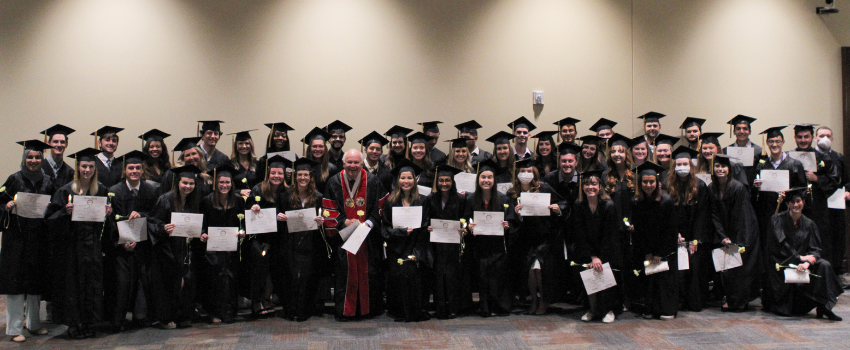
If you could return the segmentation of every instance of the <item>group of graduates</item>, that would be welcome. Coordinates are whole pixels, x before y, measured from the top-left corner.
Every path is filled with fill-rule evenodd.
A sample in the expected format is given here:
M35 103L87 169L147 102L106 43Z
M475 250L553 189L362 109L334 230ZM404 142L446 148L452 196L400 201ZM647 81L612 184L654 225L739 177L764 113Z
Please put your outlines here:
M842 320L831 311L842 291L837 275L844 272L844 210L827 208L827 198L850 181L843 156L831 149L832 130L810 124L794 125L795 150L815 152L818 171L807 171L784 151L783 126L764 130L765 149L749 141L753 118L739 115L728 121L736 141L729 146L754 148L752 167L726 154L718 133L702 132L703 119L686 118L680 138L660 133L663 114L651 112L642 116L646 134L631 139L613 131L615 122L602 118L589 129L596 133L577 138L577 118L557 120L557 130L532 133L537 127L523 116L486 140L494 145L492 154L478 147L478 122L459 123L447 155L437 148L441 122L422 122L422 132L396 125L382 134L374 130L358 141L360 149L342 150L351 127L338 120L305 134L301 156L290 150L290 125L270 122L268 136L261 142L266 154L257 159L251 130L233 133L230 157L220 151L221 121L200 121L197 137L182 138L172 150L165 145L170 135L154 128L140 136L143 150L117 155L120 128L106 126L92 133L96 145L71 155L74 167L63 161L72 129L58 124L43 131L46 140L19 141L24 149L20 171L10 175L0 190L3 230L0 257L0 294L7 294L7 333L16 342L25 341L24 324L33 336L48 333L40 324L39 302L46 299L52 322L67 325L69 339L95 337L94 325L106 321L116 333L130 326L188 327L203 314L210 323L234 322L242 297L249 301L252 318L280 317L300 322L322 312L325 301L334 301L334 318L341 322L387 314L398 322L449 319L462 315L505 316L520 308L533 315L545 314L552 303L565 302L587 306L582 321L610 322L627 310L648 318L673 319L679 310L697 311L718 304L723 311L742 312L759 296L765 309L781 315L801 315L816 309L818 317ZM104 222L72 221L74 195L107 197ZM207 251L209 227L239 227L238 247L235 252ZM245 234L245 214L272 208L277 212L277 232ZM172 213L203 213L203 234L198 238L176 237ZM43 218L17 216L19 192L52 196ZM587 295L579 273L589 269L614 273L616 286ZM549 216L523 216L521 193L549 193ZM287 211L315 208L317 229L289 233ZM431 219L459 222L458 243L431 242ZM785 191L761 191L760 170L788 170L791 187ZM711 255L713 249L738 249L743 265L717 273ZM423 221L416 228L393 225L393 207L421 207ZM475 214L502 213L502 234L476 232ZM135 242L120 238L118 224L144 222L148 235ZM359 249L342 249L352 229L369 227ZM812 274L808 284L785 284L785 268ZM461 173L475 174L475 187L459 191L456 180ZM647 275L644 269L665 262L670 270ZM686 251L689 268L678 270L679 248Z

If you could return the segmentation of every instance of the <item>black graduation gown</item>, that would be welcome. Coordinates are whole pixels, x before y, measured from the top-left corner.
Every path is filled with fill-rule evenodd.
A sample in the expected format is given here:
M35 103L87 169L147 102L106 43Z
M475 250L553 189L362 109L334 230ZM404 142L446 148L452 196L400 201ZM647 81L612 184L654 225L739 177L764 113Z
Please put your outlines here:
M330 173L329 175L334 175L343 170L343 166L344 164L342 159L345 153L344 149L340 149L338 154L334 155L331 148L328 152L328 159L330 164L333 164L336 169L337 169L335 173Z
M757 145L750 141L749 143L748 143L750 147L754 148L754 157L753 166L741 166L744 171L747 180L747 184L752 184L756 177L756 174L758 174L758 169L755 167L758 165L758 161L764 149L761 146ZM738 147L736 143L735 143L723 148L722 153L728 155L727 148L730 147Z
M108 320L114 325L119 325L125 318L127 312L136 310L134 304L145 305L147 309L146 315L149 320L168 321L159 317L165 304L165 297L159 267L155 258L151 239L152 233L157 226L151 217L158 199L157 190L152 184L140 182L138 194L134 197L125 180L113 186L108 190L115 195L111 200L114 215L126 217L135 211L143 218L147 218L148 226L148 240L137 242L133 251L127 251L122 244L117 244L119 238L116 223L110 222L108 239L104 238L103 250L105 255L105 301ZM143 291L144 300L136 300L138 288Z
M796 227L788 211L783 211L772 216L770 221L771 232L768 237L767 252L772 268L768 270L768 276L769 284L767 292L773 295L770 311L782 315L801 315L807 313L817 306L823 306L830 311L837 302L837 297L843 293L839 280L833 270L829 261L820 257L820 240L816 224L810 219L803 215L800 220L799 227ZM776 264L787 266L791 264L801 264L800 256L813 255L816 259L815 264L810 264L808 271L821 277L810 276L810 284L787 284L784 280L784 267L776 269Z
M598 202L596 211L591 211L587 200L580 202L574 200L573 209L577 226L575 231L576 247L576 253L573 260L578 266L575 270L585 270L579 265L591 263L594 256L600 259L602 263L609 263L610 268L622 271L612 271L618 284L621 284L623 265L623 256L621 251L619 227L621 221L617 219L615 204L610 200ZM611 311L619 312L616 306L620 304L620 292L616 286L596 293L596 308L589 311L595 315L604 315ZM586 290L581 285L582 290L586 296ZM581 284L581 280L577 281Z
M367 173L366 206L365 215L366 219L372 222L372 228L357 255L361 255L365 248L367 260L367 266L369 311L368 316L377 316L383 314L384 310L383 297L383 274L381 270L383 258L383 239L381 232L380 201L386 193L377 177ZM326 232L329 236L328 241L337 258L334 269L336 276L334 291L335 317L344 317L349 268L348 263L348 252L341 248L344 242L338 234ZM339 215L336 219L336 226L329 226L326 222L326 228L331 228L337 232L345 227L345 221L347 217L345 210L345 199L341 179L346 174L342 173L329 178L328 184L323 200L333 202ZM360 304L355 297L358 311L354 315L360 315ZM326 205L324 209L329 209Z
M239 164L236 166L237 172L233 177L232 180L234 184L237 191L246 190L250 190L259 183L259 182L263 180L258 178L258 174L255 170L256 170L256 165L254 170L250 170Z
M785 202L778 203L779 196L778 192L759 191L759 188L752 187L751 192L751 198L755 198L753 205L757 219L760 233L759 237L763 250L767 241L767 237L772 231L770 223L771 218L777 211L777 204L781 204L779 211L783 211L787 209ZM759 173L763 170L789 170L790 188L806 187L806 183L805 172L800 162L785 155L785 159L783 159L777 167L774 167L768 156L764 163L756 162L755 171ZM766 255L761 258L768 259ZM763 301L769 303L769 299Z
M640 275L646 279L647 287L646 293L647 309L644 313L648 313L656 317L664 315L676 315L678 310L678 262L676 254L678 243L677 228L674 221L670 219L669 214L674 210L672 200L668 194L663 193L660 202L654 198L645 198L641 200L633 199L631 223L635 226L634 233L637 254L642 260L649 254L660 257L668 263L669 271L661 272L648 276ZM644 266L642 262L640 265L634 266L630 269L643 270Z
M223 153L217 149L215 149L212 154L212 155L208 157L207 161L209 169L213 169L219 166L230 162L230 158Z
M710 193L713 225L715 229L714 248L719 247L724 238L729 238L732 243L745 248L745 252L741 254L743 266L727 270L720 273L728 304L730 310L743 310L749 302L758 296L754 280L757 276L759 268L760 247L758 225L756 216L750 201L749 191L738 181L730 178L725 195L721 199L718 195L715 182L710 187Z
M810 200L806 202L803 213L816 223L822 241L833 243L835 234L842 234L846 235L846 228L842 228L841 231L834 232L830 229L832 225L830 222L830 210L827 204L827 198L834 193L837 188L841 187L843 183L843 179L839 171L836 160L829 154L815 151L817 166L817 170L814 174L818 177L818 182L811 182L812 186ZM829 261L835 261L833 251L836 249L846 249L844 246L840 247L834 247L830 244L822 246L821 254L823 258ZM797 151L805 151L798 148ZM809 148L809 150L814 150L814 148ZM837 262L840 264L844 262Z
M317 191L321 193L325 193L326 185L328 181L335 176L340 172L335 165L328 163L328 175L327 180L323 180L321 176L322 172L321 169L321 165L315 166L312 170L312 175L315 182L316 187Z
M71 222L71 216L65 208L73 183L68 183L57 190L52 198L50 206L53 213L47 220L49 230L50 240L57 243L52 260L53 268L51 272L53 276L51 296L53 304L52 313L54 322L72 326L95 323L101 320L103 315L103 255L101 251L101 236L112 215L107 216L106 222ZM95 196L106 197L108 189L99 183Z
M285 259L285 274L282 278L286 281L286 285L288 300L283 300L285 314L288 318L302 321L307 319L311 316L314 305L314 293L316 289L316 280L317 276L314 264L317 261L330 262L330 249L321 230L313 230L298 232L291 232L287 229L283 235L282 241L283 255ZM290 193L282 192L278 208L279 212L304 209L300 203L291 203ZM322 194L315 192L313 209L320 209L322 205Z
M384 161L379 161L375 171L370 173L371 175L376 176L379 180L381 184L383 189L388 190L392 188L393 177L391 173L391 169L387 167ZM366 169L365 165L363 168Z
M447 155L436 147L435 147L430 150L430 158L432 162L432 164L439 164L443 162L446 162L447 158Z
M708 188L704 182L697 180L697 193L693 202L687 203L684 191L679 194L679 204L673 206L672 218L676 223L677 232L685 239L684 247L688 248L689 242L698 241L695 254L689 254L689 269L679 271L679 294L683 308L692 311L701 311L708 297L709 283L714 272L711 257L711 246L713 242L713 233L711 223L711 209Z
M513 277L519 287L527 284L529 271L537 260L540 264L542 283L542 295L544 299L544 303L551 304L557 299L559 276L563 270L563 238L557 228L563 216L550 212L550 216L537 216L525 217L515 214L516 224L513 228L516 232L511 235L517 238L508 246L509 255L519 257L512 265L518 268ZM562 214L568 212L566 200L562 199L547 183L541 182L538 193L550 193L550 204L557 204ZM517 203L517 198L511 198L511 206L515 207Z
M478 154L472 153L469 154L472 156L471 160L471 164L474 169L478 163L487 159L491 159L493 156L492 154L479 148L479 152Z
M199 239L189 239L182 237L172 237L164 230L164 225L171 223L171 214L176 211L173 206L174 200L174 193L170 192L159 197L155 205L153 213L150 219L155 226L149 232L153 245L156 264L160 270L160 281L163 292L163 302L157 312L159 318L165 323L173 321L179 323L191 321L194 314L196 286L197 264L194 260L200 257L198 251L201 243ZM189 209L187 204L184 208L183 213L198 213Z
M422 221L419 227L414 227L412 232L408 233L406 228L393 228L393 207L403 207L401 203L392 203L388 200L384 203L381 215L382 219L381 229L382 237L386 242L388 266L387 277L387 299L388 313L397 320L403 320L407 322L423 321L429 318L422 302L422 279L423 269L434 264L429 248L429 236L426 228L430 221L428 217L426 197L420 196L418 203L412 203L411 206L422 206ZM408 256L415 256L413 261L408 260ZM399 259L403 263L398 263Z
M199 271L198 280L199 299L210 314L226 322L232 321L236 314L237 308L237 293L236 274L238 265L239 251L232 252L206 251L206 243L200 243L200 251L204 252L201 258L196 259ZM244 214L245 201L238 194L232 207L228 209L218 209L213 204L213 193L201 199L200 210L204 215L203 228L208 235L217 233L209 231L209 227L240 227L241 223L238 214Z
M45 158L42 162L42 169L44 174L52 178L55 186L58 188L74 180L74 168L70 167L63 159L58 171L54 171L53 167L50 165L49 161ZM50 153L45 153L45 157L50 157Z
M433 261L433 292L437 318L443 319L452 317L460 312L461 292L471 296L468 283L463 283L461 271L461 258L465 252L462 244L440 243L430 243L431 254ZM470 214L467 210L467 199L456 192L449 193L447 202L443 206L441 193L433 193L427 197L428 212L430 219L452 220L456 221L467 218Z
M632 201L635 196L634 190L628 187L627 181L623 180L617 180L614 193L608 192L613 202L618 224L617 227L620 234L620 245L623 256L623 263L625 268L630 268L643 262L644 256L640 256L637 250L637 238L634 231L630 231L625 223L626 220L632 225ZM645 280L627 271L622 276L624 281L619 287L621 293L621 297L629 308L632 301L638 302L644 295ZM607 184L608 178L608 171L606 170L602 175L603 182ZM634 186L640 186L635 181Z
M514 207L506 195L499 193L499 201L495 203L489 203L487 208L475 208L475 195L468 195L467 200L467 205L471 210L471 217L475 211L500 211L505 213L505 219L511 226L505 230L505 236L476 236L472 239L478 266L479 312L486 317L492 314L501 315L506 315L510 313L512 299L511 282L509 278L510 267L508 263L508 255L507 248L514 238L510 234L514 232L515 216ZM504 204L508 204L508 208L504 208Z
M829 209L828 219L829 221L829 230L831 233L831 241L822 240L822 246L831 248L829 253L831 261L837 262L832 266L838 276L844 273L844 267L846 239L846 219L845 215L846 209ZM833 159L833 163L837 170L839 182L835 189L843 187L850 189L850 174L844 155L831 149L827 152L823 152ZM826 194L831 196L834 192Z
M250 234L240 243L241 259L238 276L241 294L255 303L265 301L263 294L270 278L276 292L280 292L279 297L285 297L285 287L279 277L283 276L284 267L274 263L283 263L280 232L285 232L285 222L277 221L278 231L268 233ZM245 204L245 210L249 210L255 204L259 205L261 209L276 208L280 198L280 192L274 194L274 204L261 196L260 185L256 185L253 189ZM257 196L261 197L260 201L255 200Z
M113 157L111 166L108 169L99 156L95 163L97 168L98 178L98 182L109 188L122 181L123 165L123 159L117 157Z
M7 189L0 197L1 210L6 214L4 220L8 225L2 234L2 251L0 251L0 294L13 295L25 294L42 295L49 292L50 276L49 271L48 248L48 233L46 227L45 219L32 219L20 217L13 212L9 213L5 211L5 206L18 192L51 195L55 192L53 180L46 175L34 183L29 180L20 172L16 172L8 177L3 185Z
M577 254L577 247L575 237L577 233L576 228L578 224L576 217L572 214L573 204L578 199L579 189L578 176L574 182L573 178L570 174L569 179L565 179L560 169L555 169L543 177L543 182L547 183L567 204L566 210L562 212L555 230L560 230L561 237L567 250L567 256L557 259L558 269L567 271L567 273L561 275L559 285L560 295L560 299L572 303L578 303L584 292L583 284L579 275L580 271L573 269L567 269L568 265L563 265L569 262L566 259Z

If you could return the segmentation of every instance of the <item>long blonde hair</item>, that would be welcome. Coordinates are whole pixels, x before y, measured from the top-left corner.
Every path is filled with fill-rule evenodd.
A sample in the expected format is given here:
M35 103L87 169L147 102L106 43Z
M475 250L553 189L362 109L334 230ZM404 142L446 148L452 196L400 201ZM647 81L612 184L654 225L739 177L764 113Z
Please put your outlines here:
M208 164L204 155L204 152L199 145L192 148L199 154L199 159L198 168L202 171L199 175L204 182L204 183L208 185L212 185L212 180L211 175L207 174L208 168ZM181 166L186 164L181 153L180 158Z
M89 195L95 195L98 191L98 174L96 164L94 167L94 172L90 181L88 189L82 188L82 184L79 178L80 168L80 163L81 162L77 161L75 167L75 172L71 187L71 191L76 195L84 195L87 190Z
M451 153L447 157L447 164L451 166L462 170L468 173L474 173L471 164L471 154L465 146L458 148L452 148ZM467 150L467 156L465 161L462 165L456 162L454 156L455 151L461 148Z
M237 141L233 142L232 147L231 158L231 162L234 167L238 169L241 165L240 160L240 155L238 151L237 146L238 142L242 142L246 141L249 142L251 148L250 152L248 156L249 160L249 167L248 171L255 171L256 169L257 158L255 154L255 147L252 139L249 139L241 141Z

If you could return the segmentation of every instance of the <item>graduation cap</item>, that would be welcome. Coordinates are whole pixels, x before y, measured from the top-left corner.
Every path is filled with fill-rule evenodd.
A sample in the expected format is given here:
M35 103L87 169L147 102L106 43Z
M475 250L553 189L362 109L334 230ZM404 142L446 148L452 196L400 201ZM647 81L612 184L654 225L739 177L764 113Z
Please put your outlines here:
M312 171L313 168L319 164L319 163L306 157L300 157L293 163L294 167L294 171Z
M196 175L202 173L201 169L194 165L188 164L179 167L171 168L172 173L175 175L174 178L175 180L179 178L188 178L195 179Z
M388 136L390 139L395 138L402 138L406 140L408 134L414 130L408 128L396 125L387 130L387 131L384 135Z
M786 202L788 202L796 200L796 198L801 198L805 199L807 188L805 187L796 187L785 191L784 200Z
M231 181L238 172L236 168L229 162L227 162L217 167L212 170L206 173L211 176L213 180L213 189L217 191L218 177L226 177L231 178Z
M795 134L802 131L808 131L814 134L814 126L818 126L820 124L804 123L793 123L788 125L794 125L794 128Z
M510 144L510 141L514 139L516 137L512 134L504 131L500 131L486 139L486 141L494 143L496 145L506 144Z
M53 136L57 134L61 134L66 137L76 131L69 127L65 126L61 124L57 124L50 127L40 132L40 133L45 135L45 142L48 142Z
M702 133L699 138L703 143L707 142L709 143L713 143L720 147L719 138L719 137L723 135L725 133L710 132L706 132L708 133Z
M659 165L651 161L647 161L642 164L636 168L636 171L639 175L639 177L646 176L657 176L661 174L665 169Z
M357 142L364 148L373 143L379 143L381 148L390 142L386 138L375 131L372 131L364 137Z
M592 177L595 177L601 180L602 178L603 170L601 169L595 169L593 170L589 170L584 172L580 174L580 177L584 179L588 179Z
M647 141L645 135L641 135L631 139L632 143L632 146L629 148L632 148L640 144L648 142Z
M627 147L625 148L629 149L634 146L634 141L631 139L623 135L618 133L614 133L608 141L609 147L618 146L616 145Z
M427 143L434 139L434 138L422 132L416 132L408 136L411 146L412 144L423 143ZM449 142L453 140L451 140L446 141ZM465 143L464 146L465 148Z
M451 147L452 149L457 148L466 148L467 146L467 140L471 140L470 138L464 137L459 137L461 138L450 139L452 140L447 140L444 142L451 142ZM412 141L411 144L413 143Z
M145 161L151 157L149 155L141 151L133 150L121 156L124 166L131 164L141 164Z
M576 155L580 154L582 150L582 146L577 145L572 143L564 142L558 145L558 147L559 155L572 154L576 154Z
M267 166L267 173L268 169L277 168L285 169L292 167L292 161L285 158L280 155L275 155L267 160L268 165ZM305 157L300 157L303 158Z
M312 144L312 141L317 140L326 141L330 139L332 135L324 130L317 127L315 127L300 141L306 145Z
M558 134L558 131L542 131L535 134L537 135L532 136L532 138L536 138L542 141L543 141L547 140L552 141L552 136Z
M459 129L458 130L458 136L463 133L475 133L477 136L477 129L482 128L482 127L479 123L474 120L471 120L466 122L455 125L455 128Z
M732 157L724 154L715 154L713 159L712 170L713 173L713 164L721 164L727 167L731 167L731 159L737 159L736 157Z
M788 126L780 126L776 127L771 127L761 132L760 135L765 135L766 138L784 137L784 136L781 131L782 130L786 128Z
M282 131L291 131L296 130L284 122L276 122L274 123L265 123L264 125L273 131L275 130Z
M187 137L189 138L184 138L179 141L177 145L171 150L174 152L183 152L187 150L195 147L201 139L201 137Z
M165 137L166 138L172 135L167 133L166 133L158 129L152 129L139 136L142 141L142 149L144 146L145 142L151 142L156 141L163 142Z
M735 125L742 124L747 124L748 127L752 126L750 125L757 119L751 117L739 114L737 115L727 122L730 126L730 137L732 137L733 133L733 129Z
M494 161L491 159L485 159L477 164L477 173L479 176L482 172L486 171L490 171L494 173L494 175L498 172L499 168L498 164Z
M598 145L601 140L603 140L603 139L595 135L587 135L577 138L580 140L585 144L590 145Z
M413 173L415 179L424 169L415 164L407 158L402 158L391 171L392 175L397 179L401 173L405 172L409 172Z
M514 163L516 169L529 168L534 167L534 163L533 165L534 159L531 157L526 157Z
M667 144L671 145L671 147L677 143L681 138L668 135L664 134L659 134L655 139L655 145Z
M336 133L345 133L351 130L353 128L339 120L334 120L336 121L332 122L325 127L326 131L331 134Z
M221 132L220 125L224 121L216 120L211 120L207 121L198 121L199 125L198 132L198 136L201 136L203 132L210 131Z
M684 130L691 127L695 126L702 127L706 120L704 119L699 118L687 117L680 126L680 129Z
M517 128L524 128L528 129L529 132L535 130L536 126L523 116L520 117L507 125L511 128L514 133Z
M618 123L605 118L601 118L596 122L588 129L597 133L603 130L614 129L612 128L618 124Z
M667 115L657 112L651 111L647 113L636 118L644 120L644 124L649 123L659 123L661 118L665 117Z
M44 149L47 149L51 147L47 144L39 140L31 139L33 140L20 141L16 143L23 146L25 151L28 150L34 150L39 152L43 152Z
M97 154L101 153L101 151L97 149L91 148L89 147L67 156L76 160L77 163L84 161L95 161Z
M447 164L448 163L441 163L435 167L435 172L437 173L437 177L444 176L448 176L453 179L455 175L460 173L464 171L457 168ZM434 181L435 185L438 181Z
M251 140L252 138L250 134L251 131L256 131L260 129L251 129L253 130L240 131L240 132L228 134L234 136L234 142L241 141Z
M97 148L98 144L98 137L103 137L104 135L111 134L116 134L121 131L125 129L116 127L109 126L105 126L89 134L94 137L94 147Z
M422 125L423 131L424 132L429 133L440 133L438 125L439 124L443 123L440 121L431 121L427 122L417 123L418 125Z
M699 152L688 147L684 146L680 146L672 152L672 158L675 159L685 158L688 159L693 159L698 158Z

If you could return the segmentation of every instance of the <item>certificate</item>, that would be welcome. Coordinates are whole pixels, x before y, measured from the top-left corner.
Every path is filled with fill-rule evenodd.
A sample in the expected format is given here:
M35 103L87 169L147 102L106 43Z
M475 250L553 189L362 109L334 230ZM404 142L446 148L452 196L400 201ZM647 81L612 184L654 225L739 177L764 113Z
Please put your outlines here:
M513 186L513 184L511 183L498 183L497 185L496 183L497 189L497 191L503 194L507 195L507 193Z
M761 170L760 176L762 183L759 191L769 191L774 192L790 190L789 170Z
M833 209L845 209L846 205L844 197L845 195L845 188L843 187L838 189L828 198L827 205L828 203L828 208Z
M239 228L235 227L209 227L207 233L208 234L206 251L219 251L228 252L237 251L238 237L238 232Z
M549 208L551 197L551 193L538 193L522 192L520 195L520 203L523 205L519 213L523 216L550 216L551 212Z
M433 229L430 233L430 242L435 243L450 243L459 244L461 241L461 236L458 231L460 228L460 221L449 220L431 219L430 225Z
M504 213L502 212L474 211L473 221L476 225L473 231L474 235L504 236L504 230L502 223L504 220Z
M734 158L730 159L732 162L742 164L742 166L749 167L753 166L754 158L754 147L738 147L728 146L727 149L727 155Z
M458 173L454 177L458 193L459 192L467 191L465 192L471 193L475 191L476 174L470 173Z
M73 196L73 201L74 207L72 212L71 221L94 222L105 222L107 197L89 196L75 195L77 196Z
M412 206L410 207L392 207L392 214L393 228L422 228L422 206Z
M432 193L432 189L429 187L418 185L417 184L419 194L422 196L427 196L431 194Z
M119 235L118 244L122 244L135 242L139 242L147 240L147 222L146 218L135 218L137 219L118 221L117 226Z
M649 265L645 267L645 272L646 276L666 271L669 271L669 265L667 261L662 261L656 264L649 264Z
M276 208L270 208L266 209L261 209L260 212L256 213L251 210L245 210L246 228L246 234L253 234L273 232L277 232L277 221L276 217L277 215Z
M686 245L678 247L677 254L678 270L680 271L685 270L689 270L689 251L688 246L686 241Z
M20 192L15 195L16 208L15 211L18 216L27 218L36 219L43 218L47 207L50 202L50 195L35 194Z
M353 232L345 242L341 248L356 255L371 230L371 228L364 224L363 223L351 225L356 227Z
M740 253L738 252L739 246L732 244L728 246L712 250L712 257L716 271L718 272L742 266L742 259Z
M813 151L810 152L806 151L789 151L788 154L792 159L796 159L802 163L803 167L807 171L816 172L817 170L816 153Z
M170 235L173 237L189 237L198 238L202 235L203 221L203 214L196 214L171 212L171 223L176 225L172 234Z
M810 283L810 276L807 270L805 271L798 271L793 268L784 268L785 283L805 284Z
M348 240L360 223L360 222L355 220L353 223L339 231L339 234L341 238L344 242Z
M317 216L316 208L309 208L307 209L285 211L285 215L287 216L287 221L286 221L289 232L300 232L318 229L318 225L315 219Z
M602 266L602 271L598 272L591 268L579 272L588 295L591 295L597 292L616 286L616 280L610 267L609 263L604 263Z
M697 178L701 180L708 186L712 183L711 176L711 174L695 174Z

